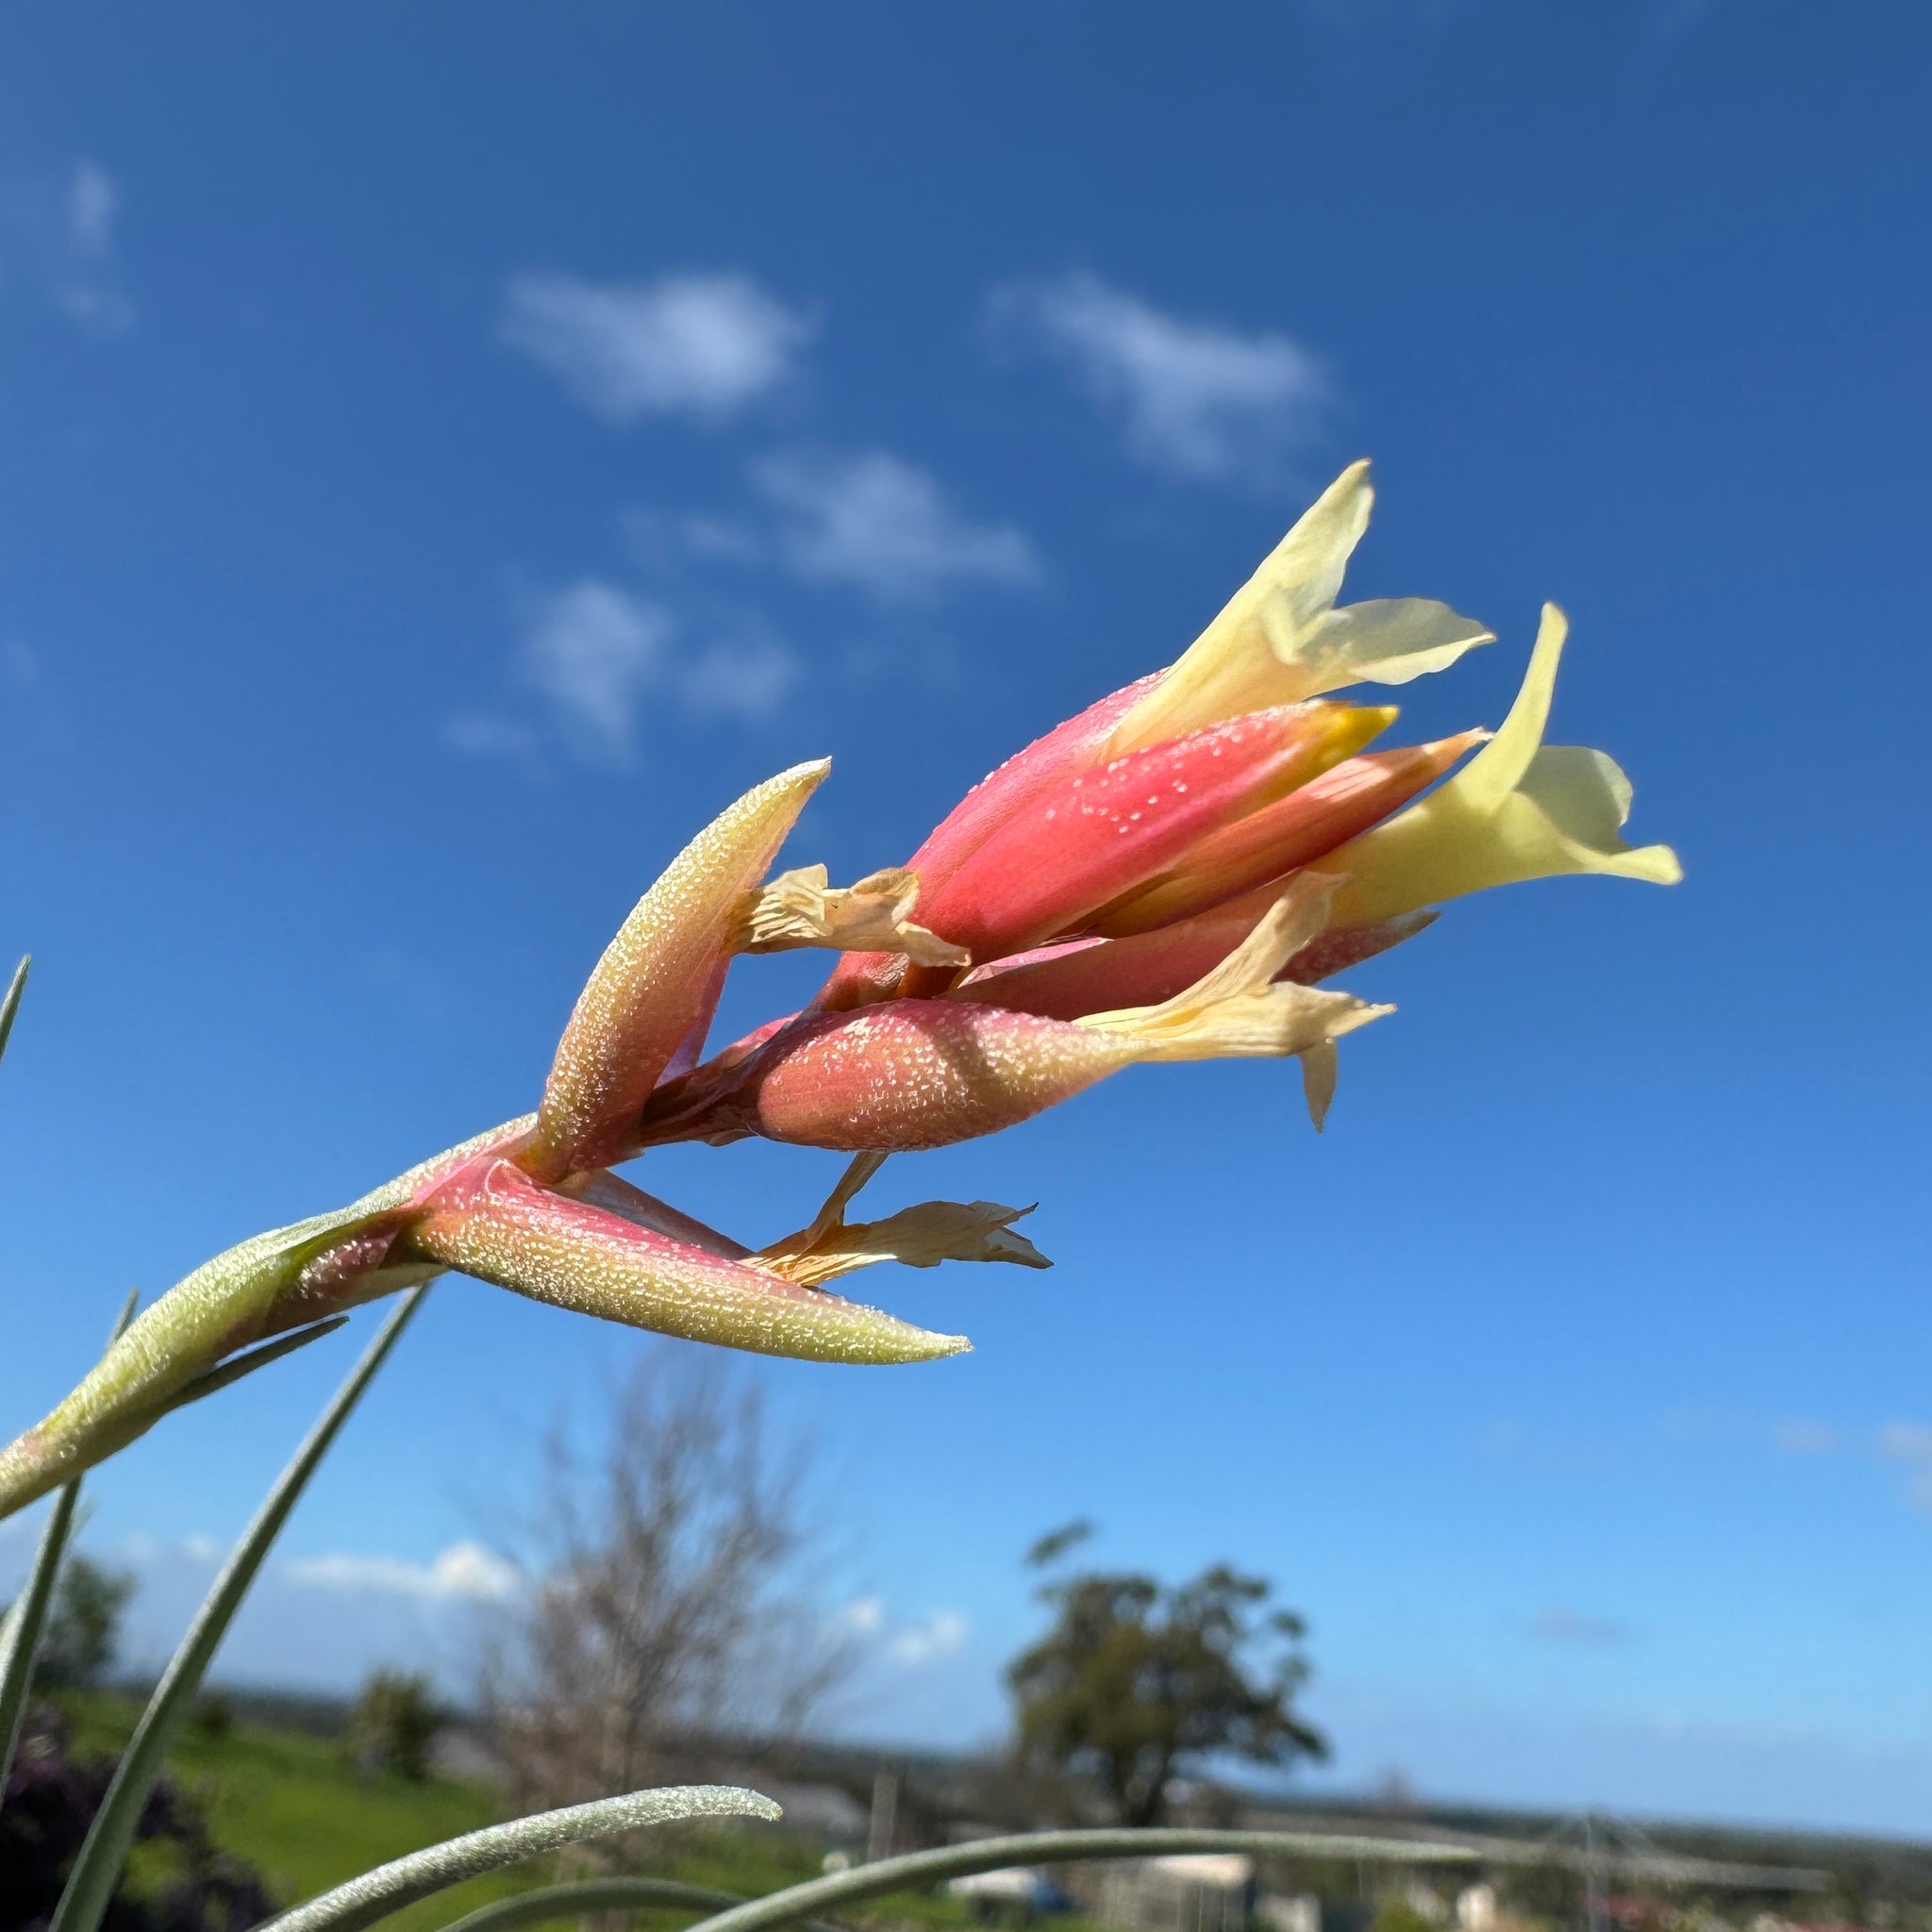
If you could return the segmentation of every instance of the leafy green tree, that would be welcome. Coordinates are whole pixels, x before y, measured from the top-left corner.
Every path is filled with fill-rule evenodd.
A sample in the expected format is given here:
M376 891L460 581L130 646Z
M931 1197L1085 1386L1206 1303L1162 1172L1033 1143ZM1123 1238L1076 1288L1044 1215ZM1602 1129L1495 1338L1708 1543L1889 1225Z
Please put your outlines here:
M356 1764L372 1773L388 1769L411 1781L422 1781L428 1774L430 1745L448 1721L425 1674L377 1670L367 1678L351 1710L347 1747Z
M76 1552L69 1556L62 1569L44 1630L38 1668L41 1681L51 1688L85 1687L98 1683L115 1659L122 1618L136 1586L132 1575L109 1569Z
M1426 1915L1407 1899L1398 1894L1392 1893L1383 1899L1369 1927L1369 1932L1441 1932L1439 1922Z
M1294 1612L1268 1607L1273 1586L1222 1563L1175 1587L1142 1574L1087 1571L1055 1576L1039 1592L1056 1615L1049 1632L1008 1665L1008 1680L1018 1708L1020 1756L1029 1770L1091 1777L1106 1790L1122 1823L1138 1826L1158 1822L1172 1780L1203 1759L1228 1755L1271 1767L1326 1755L1326 1740L1294 1710L1293 1700L1309 1671L1300 1646L1306 1626ZM1055 1564L1091 1532L1078 1524L1041 1541L1027 1557L1038 1568Z

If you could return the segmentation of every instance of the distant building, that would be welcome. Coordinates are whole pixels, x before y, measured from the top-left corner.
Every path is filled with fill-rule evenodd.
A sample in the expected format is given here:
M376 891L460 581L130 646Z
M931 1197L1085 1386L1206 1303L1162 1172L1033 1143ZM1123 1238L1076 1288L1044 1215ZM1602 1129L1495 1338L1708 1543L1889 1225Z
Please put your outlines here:
M1179 1855L1109 1865L1103 1877L1097 1916L1104 1924L1129 1932L1244 1932L1255 1899L1254 1865L1250 1858L1235 1854Z
M1457 1894L1455 1903L1455 1921L1459 1932L1493 1932L1498 1917L1498 1901L1495 1887L1486 1882L1479 1882L1466 1888Z

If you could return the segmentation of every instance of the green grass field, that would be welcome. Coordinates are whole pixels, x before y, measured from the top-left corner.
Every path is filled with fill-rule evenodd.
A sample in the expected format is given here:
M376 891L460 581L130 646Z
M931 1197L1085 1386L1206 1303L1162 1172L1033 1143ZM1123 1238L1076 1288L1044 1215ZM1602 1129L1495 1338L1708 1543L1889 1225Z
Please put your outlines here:
M391 1775L366 1777L350 1765L337 1742L238 1723L218 1737L189 1729L170 1757L170 1775L203 1805L218 1844L257 1866L282 1905L291 1905L401 1855L497 1821L494 1795L485 1787L437 1776L416 1784ZM821 1848L774 1829L748 1827L682 1828L651 1872L746 1895L760 1895L820 1874ZM555 1874L541 1862L468 1882L383 1921L384 1932L427 1932L483 1904L548 1883ZM77 1756L118 1755L139 1713L134 1702L108 1693L61 1699L72 1726L72 1747ZM853 1923L909 1922L936 1927L966 1926L972 1918L961 1904L941 1895L903 1895L859 1910ZM653 1914L636 1923L670 1926L675 1918ZM1063 1932L1089 1932L1075 1921L1058 1920Z

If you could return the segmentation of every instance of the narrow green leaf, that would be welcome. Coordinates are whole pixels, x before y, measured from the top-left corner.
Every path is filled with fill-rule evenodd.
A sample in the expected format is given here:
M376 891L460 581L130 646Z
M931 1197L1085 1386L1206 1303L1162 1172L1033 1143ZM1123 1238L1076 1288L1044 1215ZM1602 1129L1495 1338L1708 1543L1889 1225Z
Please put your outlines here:
M162 1413L170 1413L229 1386L244 1376L347 1324L348 1315L337 1315L290 1333L232 1358L184 1386L167 1402Z
M645 1877L612 1877L565 1883L541 1889L485 1906L442 1928L442 1932L515 1932L513 1928L610 1910L640 1910L731 1906L746 1902L740 1895L672 1880ZM807 1932L842 1932L821 1922L807 1921Z
M4 1799L31 1689L39 1646L58 1573L73 1528L81 1487L77 1479L60 1489L42 1534L29 1578L0 1625L0 1801ZM0 1008L0 1051L17 1006L27 966L24 958ZM139 1295L128 1293L109 1339L117 1340L133 1318Z
M16 968L4 996L0 996L0 1056L4 1054L12 1027L31 965L31 955L23 956Z
M428 1290L411 1291L387 1321L280 1475L216 1580L148 1703L77 1857L49 1932L96 1932L121 1874L142 1808L218 1646L282 1525L346 1420Z
M0 1802L10 1773L31 1686L39 1645L58 1572L72 1528L79 1493L77 1481L58 1491L42 1537L30 1576L0 1625Z
M473 1832L385 1864L268 1921L257 1932L356 1932L406 1906L470 1877L573 1844L649 1825L701 1817L752 1817L773 1822L781 1808L759 1794L741 1788L696 1786L647 1790L542 1813Z
M887 1859L794 1886L712 1916L686 1932L753 1932L794 1923L818 1910L926 1885L946 1878L1013 1866L1205 1852L1235 1852L1410 1864L1472 1862L1477 1855L1463 1846L1330 1835L1158 1828L1109 1828L1042 1832L990 1839Z

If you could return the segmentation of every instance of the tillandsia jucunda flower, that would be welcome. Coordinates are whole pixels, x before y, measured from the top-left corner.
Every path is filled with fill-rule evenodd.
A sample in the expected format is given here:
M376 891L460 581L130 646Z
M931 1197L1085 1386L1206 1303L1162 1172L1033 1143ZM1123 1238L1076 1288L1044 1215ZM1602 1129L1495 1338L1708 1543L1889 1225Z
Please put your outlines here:
M1502 726L1386 752L1366 750L1397 711L1329 696L1357 683L1400 684L1447 666L1492 633L1430 599L1335 603L1372 502L1365 463L1345 470L1174 664L1113 692L1020 753L966 795L908 862L837 891L820 866L765 876L828 761L799 765L751 790L694 838L639 903L592 973L567 1024L537 1110L435 1157L344 1208L255 1238L207 1263L144 1311L65 1403L0 1455L0 1515L11 1512L132 1441L164 1414L266 1361L357 1305L451 1270L630 1326L784 1357L866 1364L928 1359L969 1346L828 1291L824 1284L888 1259L924 1268L948 1259L1048 1265L1012 1224L1028 1209L933 1201L856 1224L846 1210L887 1157L997 1132L1134 1063L1223 1057L1295 1057L1318 1128L1334 1094L1339 1038L1389 1011L1318 983L1419 933L1441 902L1492 885L1574 872L1675 881L1670 849L1622 842L1631 788L1604 753L1541 744L1566 625L1548 605L1523 688ZM699 1223L609 1170L658 1144L749 1136L845 1151L857 1157L812 1224L757 1251ZM700 1059L731 958L803 945L841 954L813 1004Z

